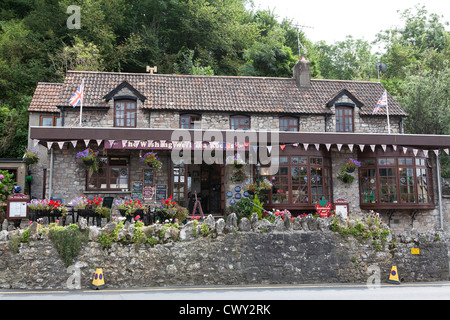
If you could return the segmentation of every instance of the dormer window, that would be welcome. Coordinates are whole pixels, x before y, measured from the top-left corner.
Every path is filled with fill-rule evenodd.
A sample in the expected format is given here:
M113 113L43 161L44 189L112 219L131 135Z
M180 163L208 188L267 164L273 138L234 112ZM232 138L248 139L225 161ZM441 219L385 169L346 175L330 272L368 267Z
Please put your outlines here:
M114 112L114 127L136 127L136 112L137 110L136 101L130 100L115 100L114 105L115 103Z
M336 132L354 132L353 110L354 109L353 107L341 106L336 106Z

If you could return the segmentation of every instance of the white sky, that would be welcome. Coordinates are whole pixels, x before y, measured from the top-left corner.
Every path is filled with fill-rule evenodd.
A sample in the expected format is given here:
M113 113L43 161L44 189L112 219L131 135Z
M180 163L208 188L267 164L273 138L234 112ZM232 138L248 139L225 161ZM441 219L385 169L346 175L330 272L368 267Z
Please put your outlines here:
M263 10L269 8L274 11L280 21L285 17L291 19L298 24L313 27L313 29L307 28L303 29L307 38L313 42L323 40L328 44L344 40L347 35L352 35L354 39L362 39L371 42L375 39L376 34L383 30L391 29L391 27L404 25L397 10L403 11L409 8L414 8L419 3L425 6L429 14L434 13L445 16L441 21L450 21L450 1L446 0L379 0L373 1L351 0L314 0L310 1L300 0L254 0L255 8Z

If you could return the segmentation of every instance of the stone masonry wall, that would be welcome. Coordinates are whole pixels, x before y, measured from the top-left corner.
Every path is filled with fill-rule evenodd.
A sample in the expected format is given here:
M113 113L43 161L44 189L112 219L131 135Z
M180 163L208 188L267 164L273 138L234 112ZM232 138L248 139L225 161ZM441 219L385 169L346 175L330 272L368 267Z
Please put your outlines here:
M92 275L96 268L103 268L105 282L109 288L117 288L153 286L275 284L334 283L366 283L370 275L368 268L374 265L380 267L380 279L383 284L389 277L390 270L393 265L397 266L400 280L407 282L434 281L445 281L449 279L448 247L446 241L433 234L402 234L397 236L397 247L393 248L387 245L380 251L375 250L370 240L361 242L350 237L344 240L338 233L308 225L315 230L287 230L278 232L276 227L265 224L268 230L256 232L235 231L220 235L215 238L198 236L194 238L150 246L141 245L138 249L133 245L126 245L115 243L108 249L102 249L98 242L92 241L83 247L74 264L81 272L81 289L88 288L92 281ZM17 254L12 252L7 241L0 241L0 289L67 289L67 281L72 272L65 267L51 241L45 239L22 244ZM420 248L420 255L411 255L411 248Z

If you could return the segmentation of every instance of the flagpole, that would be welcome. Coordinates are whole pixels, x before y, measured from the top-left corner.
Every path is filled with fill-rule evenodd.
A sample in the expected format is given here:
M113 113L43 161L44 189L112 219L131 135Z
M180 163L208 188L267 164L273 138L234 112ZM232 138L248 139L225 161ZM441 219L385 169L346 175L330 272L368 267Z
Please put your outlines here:
M386 110L387 116L388 130L388 134L391 134L390 124L389 115L388 98L387 96L387 92L385 89L386 101Z
M82 114L83 104L84 88L84 79L82 79L82 88L80 106L79 126L82 127Z

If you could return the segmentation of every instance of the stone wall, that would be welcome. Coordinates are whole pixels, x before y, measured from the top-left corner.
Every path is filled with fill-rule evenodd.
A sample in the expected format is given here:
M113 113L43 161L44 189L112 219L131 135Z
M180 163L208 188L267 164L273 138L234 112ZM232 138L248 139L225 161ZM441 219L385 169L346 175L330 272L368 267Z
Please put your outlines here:
M293 225L279 219L272 223L265 220L255 221L253 216L251 220L243 219L237 228L236 221L212 220L212 227L218 232L215 236L203 237L199 231L194 237L191 221L181 230L180 240L167 242L162 240L155 246L143 245L139 246L114 243L109 249L103 249L98 242L92 241L84 245L73 265L81 271L81 288L88 288L92 281L92 274L96 268L102 267L107 287L114 288L157 286L275 284L336 283L366 283L370 275L368 268L374 265L380 267L380 279L382 283L387 281L392 266L397 266L400 279L405 282L438 281L449 280L448 242L442 233L403 233L397 235L376 251L371 239L362 241L349 237L344 239L337 233L329 230L330 219L315 220L310 217L295 220ZM46 238L22 244L17 253L11 252L7 238L11 236L4 231L0 235L0 289L67 289L67 280L73 273L64 266L51 242ZM102 231L91 226L90 235L91 240L108 229L107 225ZM135 229L133 224L123 230L130 238ZM411 248L420 248L420 255L411 255ZM206 223L211 224L209 217Z

